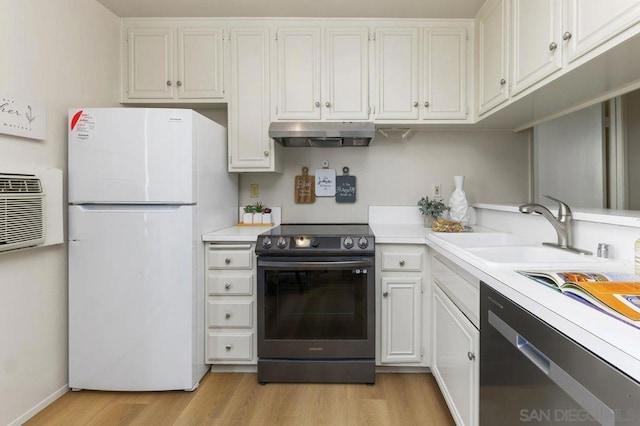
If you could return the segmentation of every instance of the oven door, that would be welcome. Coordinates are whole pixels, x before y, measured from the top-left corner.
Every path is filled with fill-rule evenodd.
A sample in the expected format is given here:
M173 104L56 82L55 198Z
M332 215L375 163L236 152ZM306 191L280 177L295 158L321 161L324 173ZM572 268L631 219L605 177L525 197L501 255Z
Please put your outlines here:
M288 359L371 359L375 357L374 335L375 329L374 302L374 257L368 257L260 257L258 261L258 354L259 358Z

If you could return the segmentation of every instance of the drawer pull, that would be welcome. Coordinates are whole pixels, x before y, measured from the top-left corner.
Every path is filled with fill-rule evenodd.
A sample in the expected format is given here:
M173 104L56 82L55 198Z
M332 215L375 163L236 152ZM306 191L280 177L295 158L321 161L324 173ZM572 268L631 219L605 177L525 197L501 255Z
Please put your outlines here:
M227 264L227 265L231 263L231 259L229 258L225 258L225 264Z
M230 319L231 317L231 313L226 313L225 316L226 319Z
M383 297L386 297L384 298L388 297L389 294L388 291L386 291L383 293Z
M229 344L225 346L225 350L228 351L230 351L232 349L232 345L229 345Z
M469 360L471 361L475 360L475 355L474 353L469 351L467 354Z
M400 266L404 266L405 264L405 260L400 260L399 263Z
M227 290L231 289L232 285L230 283L226 283L224 286L225 289Z

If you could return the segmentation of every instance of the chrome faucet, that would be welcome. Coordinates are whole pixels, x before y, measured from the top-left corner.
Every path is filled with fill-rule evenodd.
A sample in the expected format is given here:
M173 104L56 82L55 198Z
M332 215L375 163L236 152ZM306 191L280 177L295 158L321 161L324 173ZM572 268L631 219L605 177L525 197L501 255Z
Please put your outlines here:
M545 194L543 196L558 203L558 214L557 219L545 206L538 204L530 203L519 206L519 211L526 214L537 213L545 217L551 224L557 232L557 243L551 243L545 242L542 244L586 255L593 255L591 252L572 247L572 215L571 210L568 205L560 200Z

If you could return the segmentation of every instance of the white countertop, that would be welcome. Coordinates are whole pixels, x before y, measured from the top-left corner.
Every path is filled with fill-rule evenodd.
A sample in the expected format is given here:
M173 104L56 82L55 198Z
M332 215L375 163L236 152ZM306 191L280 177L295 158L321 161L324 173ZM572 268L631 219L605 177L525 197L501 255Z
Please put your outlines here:
M257 226L239 225L208 233L202 235L202 240L205 242L255 242L260 234L273 228L275 226Z
M376 237L376 243L418 244L425 243L436 252L452 261L536 316L626 373L640 382L640 330L574 300L523 276L511 269L490 267L468 254L465 250L438 238L428 229L421 225L372 224L371 227ZM609 264L598 263L597 269L631 272L628 265L613 261Z

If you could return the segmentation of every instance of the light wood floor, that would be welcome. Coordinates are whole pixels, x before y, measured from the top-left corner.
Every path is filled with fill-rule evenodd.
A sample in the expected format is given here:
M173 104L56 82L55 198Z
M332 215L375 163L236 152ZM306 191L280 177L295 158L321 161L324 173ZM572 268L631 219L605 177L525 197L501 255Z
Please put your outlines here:
M375 386L348 384L269 384L262 386L257 383L255 374L243 373L209 373L203 379L198 389L193 392L106 392L90 391L68 392L29 421L26 425L258 425L403 425L439 426L454 424L444 400L432 374L377 374Z

